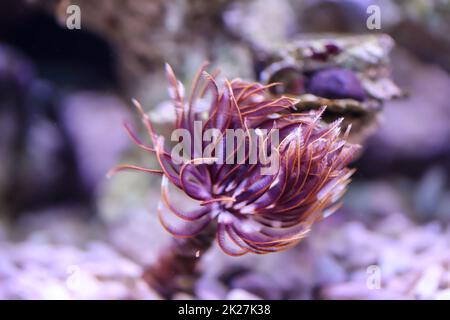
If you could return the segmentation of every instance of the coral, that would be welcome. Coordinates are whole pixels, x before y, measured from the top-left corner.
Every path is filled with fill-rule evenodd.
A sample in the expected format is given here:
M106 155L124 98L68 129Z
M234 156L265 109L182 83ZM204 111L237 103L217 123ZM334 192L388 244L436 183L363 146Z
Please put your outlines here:
M280 145L268 142L265 147L278 157L279 165L272 174L265 174L262 168L267 164L251 162L251 142L246 140L245 145L233 144L234 149L221 161L210 161L192 147L194 159L180 163L164 144L162 137L156 135L148 118L140 106L138 106L155 148L142 147L157 155L162 171L123 165L115 169L135 169L147 172L163 174L162 189L162 201L159 209L161 224L176 237L192 237L200 233L213 221L217 221L217 239L223 250L230 255L240 255L250 252L262 254L285 249L297 243L308 231L315 221L333 212L354 170L346 168L358 147L339 138L341 119L330 125L319 124L319 119L325 109L305 114L293 114L287 111L295 106L295 100L285 97L274 99L267 95L265 86L255 83L247 83L237 79L230 82L226 81L222 90L214 77L202 70L194 81L194 86L190 95L187 109L185 109L184 90L169 66L167 72L177 113L176 128L186 129L195 136L195 121L203 120L203 129L217 129L224 138L229 129L247 131L251 129L279 131ZM190 198L199 201L199 208L189 212L177 209L169 198L168 182L183 190ZM200 109L202 97L210 93L213 99L206 111ZM216 157L220 157L218 150L226 150L226 139L217 139ZM229 164L228 160L238 156L243 146L244 162ZM208 145L203 142L202 149Z
M113 169L111 173L129 169L162 175L162 200L159 207L159 219L166 230L178 239L164 251L155 266L149 268L144 276L153 287L166 297L183 287L179 276L193 274L199 253L207 250L215 235L222 250L233 257L248 253L265 254L287 249L298 243L309 231L314 222L331 214L340 206L339 202L354 171L347 166L354 156L359 146L345 142L349 130L340 139L342 118L329 125L319 121L326 108L308 113L292 113L296 100L286 97L272 98L266 90L271 86L245 82L239 79L221 82L201 68L194 80L190 95L186 100L183 87L168 64L166 68L176 115L175 128L186 130L190 135L189 151L193 158L182 159L165 147L163 137L156 134L149 118L137 101L135 102L154 147L146 146L127 126L127 131L139 147L156 155L162 169L149 169L131 165L121 165ZM169 198L169 182L198 203L194 210L179 209ZM258 161L252 162L252 144L264 131L270 133L262 138L264 143L257 146L257 151L262 152L278 164L272 172L264 173L268 162ZM202 132L209 129L216 130L216 137L211 157L206 157L204 151L210 146L204 141L200 143L200 151L196 146L196 134L199 122ZM240 130L249 138L235 144L234 137L231 151L226 137L230 130ZM279 144L272 140L273 131L278 133ZM251 132L254 128L257 132L253 139Z

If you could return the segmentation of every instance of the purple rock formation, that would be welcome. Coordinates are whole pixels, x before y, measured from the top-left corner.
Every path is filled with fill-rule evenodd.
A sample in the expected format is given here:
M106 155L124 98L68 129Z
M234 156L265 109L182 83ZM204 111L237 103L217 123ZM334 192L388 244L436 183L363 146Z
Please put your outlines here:
M338 99L351 98L362 102L366 98L366 94L359 80L354 72L350 70L341 68L332 68L316 72L312 76L307 86L307 91L315 95L331 99Z
M79 173L84 184L89 190L94 191L100 182L105 179L105 176L109 169L117 163L120 155L129 144L129 140L122 127L123 122L129 120L130 116L123 102L114 96L106 94L84 92L80 92L67 97L63 103L62 112L62 120L74 147Z

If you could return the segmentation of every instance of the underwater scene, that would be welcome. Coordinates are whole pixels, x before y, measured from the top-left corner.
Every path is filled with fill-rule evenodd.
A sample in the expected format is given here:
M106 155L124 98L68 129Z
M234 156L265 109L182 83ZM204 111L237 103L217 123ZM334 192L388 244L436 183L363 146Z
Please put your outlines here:
M0 2L0 300L450 300L450 1L446 0L96 0L4 0Z

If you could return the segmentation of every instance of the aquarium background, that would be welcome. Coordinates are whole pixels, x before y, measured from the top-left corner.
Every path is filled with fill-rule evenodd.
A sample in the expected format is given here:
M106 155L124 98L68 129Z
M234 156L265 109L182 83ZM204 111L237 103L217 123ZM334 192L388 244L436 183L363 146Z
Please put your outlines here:
M158 253L171 238L159 224L156 214L160 191L160 176L124 172L107 180L106 173L115 165L122 162L155 166L155 158L136 149L121 125L125 120L138 132L144 133L130 99L137 98L151 114L158 131L167 134L167 123L170 119L164 62L170 63L182 82L188 84L201 62L208 60L228 77L255 80L255 49L305 33L387 33L397 42L391 56L393 80L406 94L404 98L386 102L379 128L365 144L363 155L352 165L358 169L340 210L314 227L308 237L292 250L262 256L250 254L239 258L227 256L216 247L201 255L198 280L193 291L176 293L174 299L450 299L450 36L450 3L444 0L380 1L360 0L230 0L101 0L95 1L5 0L0 2L0 299L161 299L142 279L143 269L155 261ZM369 30L366 24L371 4L380 7L381 29ZM75 4L81 9L81 29L68 28L69 6Z

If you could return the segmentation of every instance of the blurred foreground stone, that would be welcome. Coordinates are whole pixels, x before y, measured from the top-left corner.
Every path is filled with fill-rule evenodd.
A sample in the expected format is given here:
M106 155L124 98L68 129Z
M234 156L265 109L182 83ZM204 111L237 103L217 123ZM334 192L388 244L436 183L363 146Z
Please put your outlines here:
M292 250L263 256L249 255L239 258L226 256L216 246L209 252L200 254L200 268L201 276L195 288L194 295L176 294L173 298L221 299L448 299L450 290L450 256L448 249L450 242L450 231L446 225L438 221L422 224L412 221L404 211L409 207L396 200L394 195L384 209L374 201L369 201L364 211L345 208L317 226L308 237ZM155 203L147 209L134 208L115 217L103 216L102 220L82 220L82 208L69 207L23 216L14 227L2 221L0 225L0 297L4 299L153 299L160 298L142 282L142 269L156 257L156 253L170 239L162 230L154 213ZM370 217L357 221L354 216L359 211ZM385 188L382 184L367 186L366 191ZM397 203L397 211L393 211L392 203ZM110 210L107 205L103 210Z
M25 237L19 240L5 239L0 240L0 299L158 299L157 293L152 292L141 278L141 266L119 253L112 245L105 242L104 232L99 224L92 223L88 224L74 215L73 208L61 208L65 212L41 214L38 218L32 215L20 222L13 234L25 233ZM41 226L44 221L45 226Z

